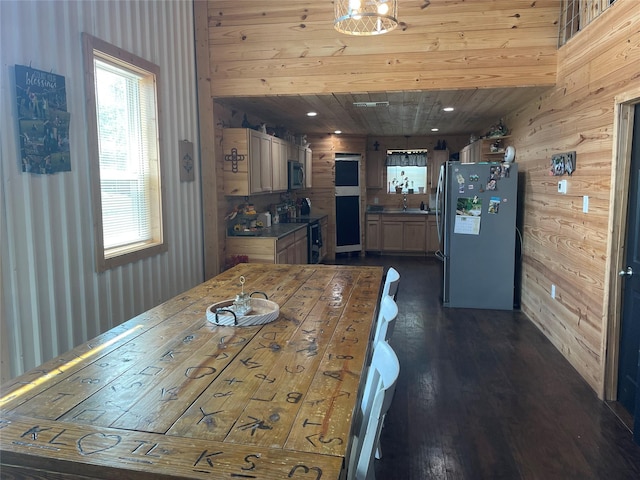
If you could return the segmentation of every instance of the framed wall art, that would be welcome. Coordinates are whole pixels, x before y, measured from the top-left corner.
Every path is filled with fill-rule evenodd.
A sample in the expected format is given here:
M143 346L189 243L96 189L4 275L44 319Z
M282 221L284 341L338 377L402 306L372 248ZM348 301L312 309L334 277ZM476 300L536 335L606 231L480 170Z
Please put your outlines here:
M20 160L21 170L26 173L41 174L49 174L71 170L69 144L69 129L70 115L67 111L65 77L63 76L15 64L16 90L16 97L18 117L18 129L20 137Z
M576 168L576 151L571 151L573 152L569 152L552 155L551 160L550 171L550 175L556 176L560 176L565 174L572 175Z

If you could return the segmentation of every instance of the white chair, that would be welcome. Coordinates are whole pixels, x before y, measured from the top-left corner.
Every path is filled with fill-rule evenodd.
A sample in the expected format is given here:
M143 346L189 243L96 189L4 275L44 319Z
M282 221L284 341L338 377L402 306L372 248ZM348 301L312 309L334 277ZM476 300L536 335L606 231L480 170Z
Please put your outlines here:
M386 275L385 282L383 289L383 297L389 295L395 300L397 294L400 278L399 272L393 267L389 267Z
M377 343L381 341L388 341L393 330L393 326L396 320L398 313L398 309L397 305L390 295L384 295L380 302L380 310L378 316L373 342L374 348Z
M347 475L348 480L375 480L375 475L373 466L374 458L374 453L378 445L383 419L391 404L400 368L397 356L390 345L385 341L374 344L374 351L372 363L368 373L361 405L361 421L358 435L354 439L350 457L349 468Z

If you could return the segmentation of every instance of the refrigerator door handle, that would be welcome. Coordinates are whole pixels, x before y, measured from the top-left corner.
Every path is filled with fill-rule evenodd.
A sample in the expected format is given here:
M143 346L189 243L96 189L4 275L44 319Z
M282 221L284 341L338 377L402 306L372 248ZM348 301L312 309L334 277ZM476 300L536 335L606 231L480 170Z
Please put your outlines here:
M444 193L444 175L445 163L440 166L439 176L437 184L436 197L436 222L439 242L439 246L442 245L443 239L443 229L441 225L443 221L442 215L444 214L443 209L443 202L441 202L441 198Z

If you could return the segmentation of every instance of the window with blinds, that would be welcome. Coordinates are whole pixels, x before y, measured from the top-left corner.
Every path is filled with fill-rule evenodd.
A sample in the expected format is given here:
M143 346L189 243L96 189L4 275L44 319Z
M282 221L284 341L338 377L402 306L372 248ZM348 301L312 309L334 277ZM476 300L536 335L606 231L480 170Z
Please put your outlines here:
M161 168L158 139L157 94L156 90L158 67L90 36L85 34L85 56L91 56L91 62L87 74L87 89L91 88L88 117L89 121L89 132L97 158L92 167L94 214L97 218L96 234L98 270L103 270L167 250L164 244L162 227Z

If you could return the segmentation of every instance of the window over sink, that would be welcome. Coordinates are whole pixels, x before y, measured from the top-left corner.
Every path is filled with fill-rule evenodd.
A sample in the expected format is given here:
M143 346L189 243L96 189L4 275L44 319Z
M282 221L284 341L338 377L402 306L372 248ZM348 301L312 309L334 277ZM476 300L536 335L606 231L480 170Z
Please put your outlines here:
M411 150L401 151L395 150L393 151L388 151L386 160L387 170L387 193L424 193L427 189L427 150Z

